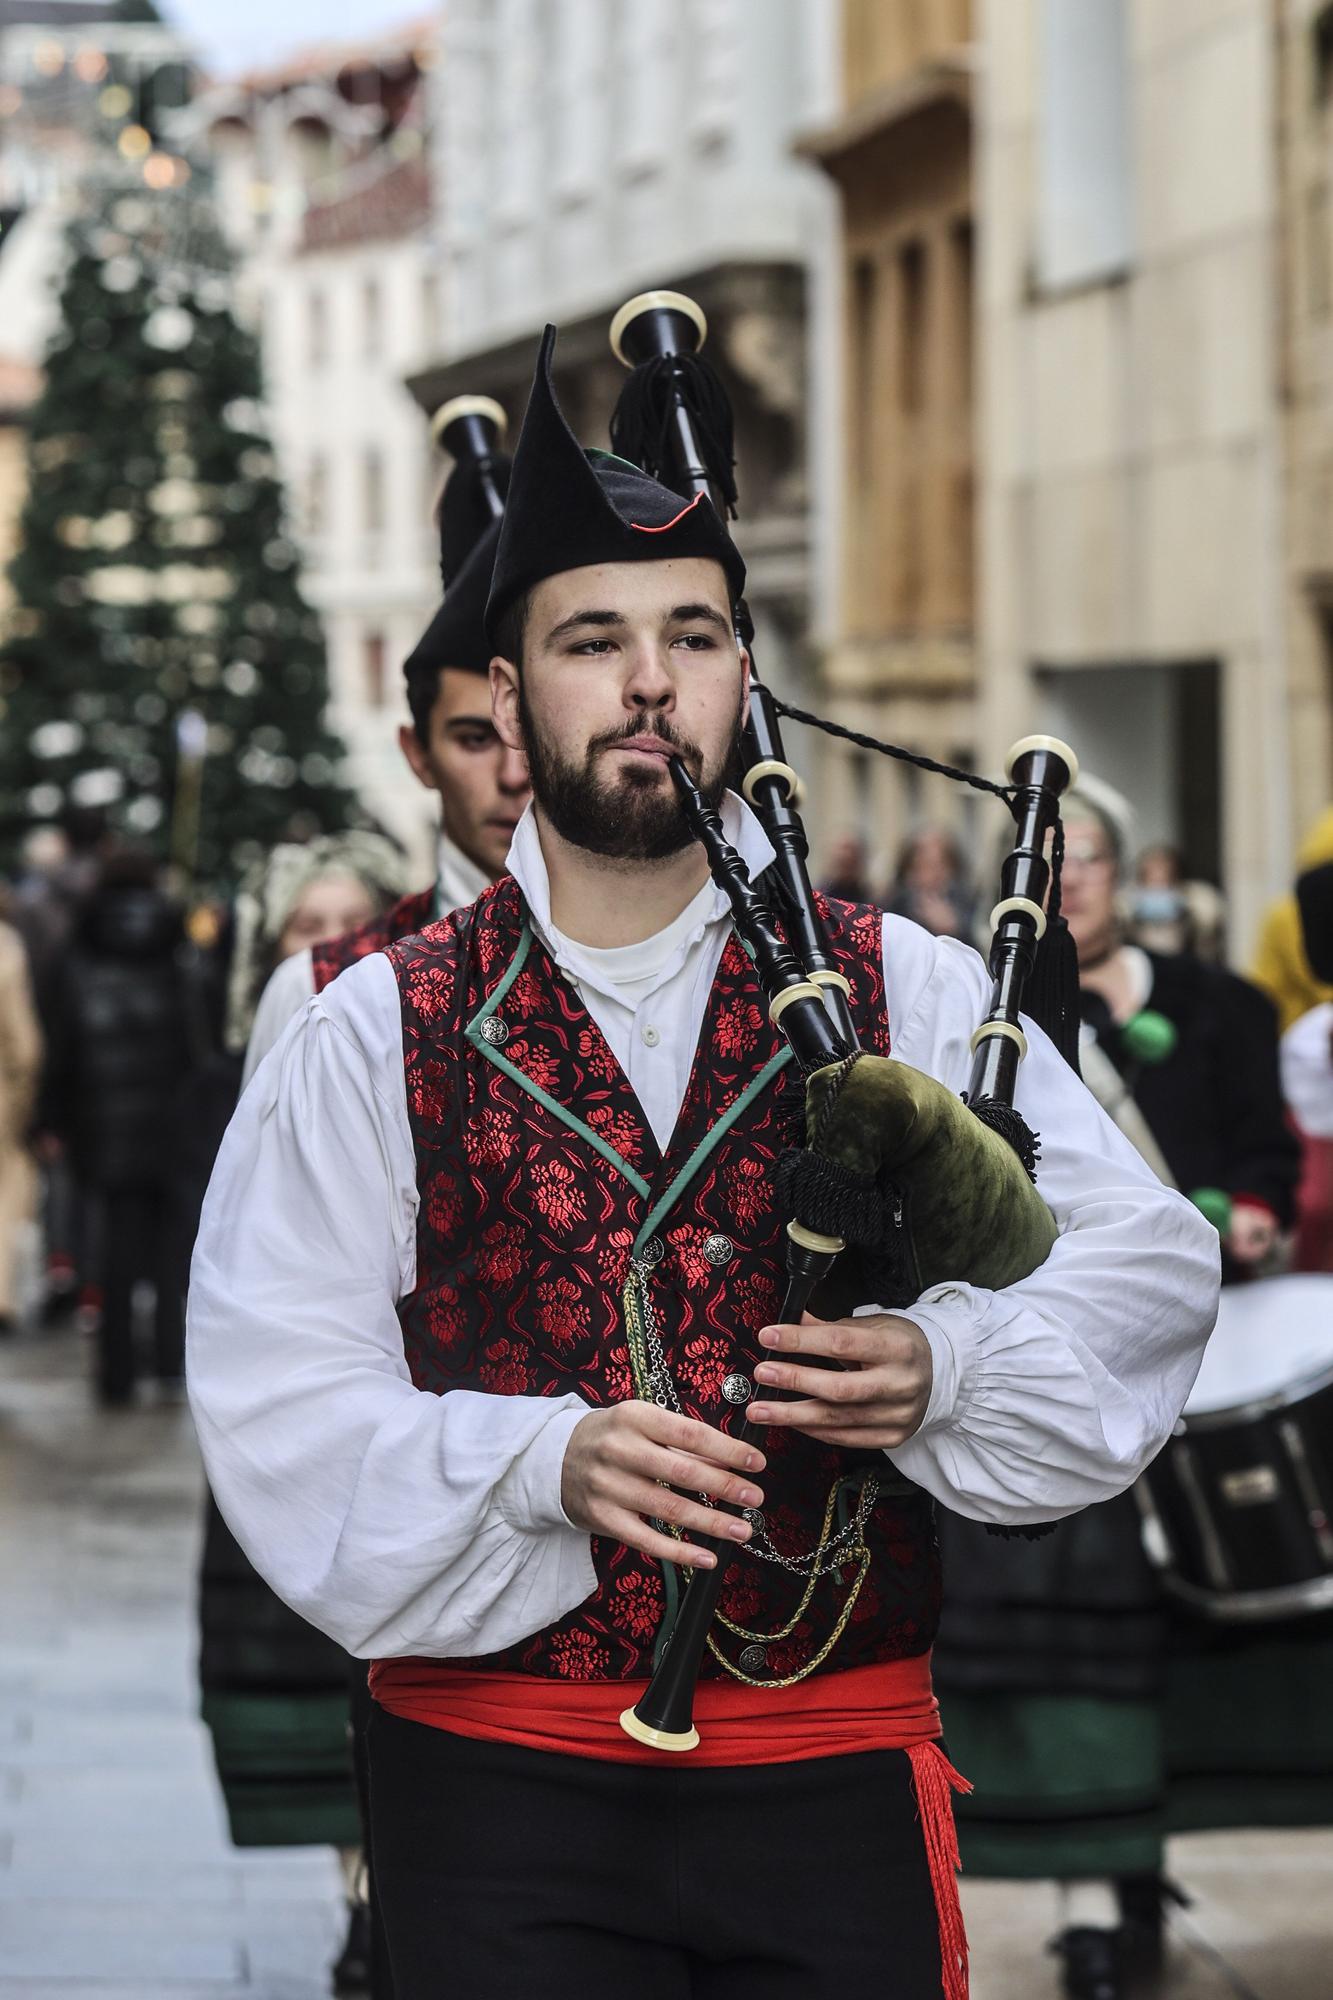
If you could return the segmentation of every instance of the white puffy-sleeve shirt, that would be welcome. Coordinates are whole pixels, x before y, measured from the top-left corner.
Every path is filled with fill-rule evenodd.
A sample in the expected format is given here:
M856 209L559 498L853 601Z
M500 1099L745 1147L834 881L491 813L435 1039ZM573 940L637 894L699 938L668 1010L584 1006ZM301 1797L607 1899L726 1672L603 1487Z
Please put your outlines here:
M564 1447L585 1410L579 1399L420 1392L410 1383L395 1306L414 1286L417 1189L404 1086L399 997L390 961L377 955L355 965L308 1005L258 1071L225 1138L203 1213L190 1284L189 1390L210 1479L222 1509L256 1567L291 1605L358 1655L476 1656L506 1647L566 1615L596 1587L588 1536L566 1521L559 1499ZM959 1283L933 1287L910 1312L931 1344L935 1381L918 1435L888 1455L903 1472L963 1515L1009 1525L1054 1518L1124 1490L1165 1441L1187 1395L1216 1312L1219 1256L1217 1235L1189 1203L1160 1185L1039 1031L1030 1026L1018 1106L1042 1137L1039 1185L1059 1224L1059 1239L1038 1273L999 1293ZM893 916L884 920L885 979L895 1055L961 1090L968 1080L970 1035L988 1000L989 979L977 954ZM688 945L680 991L701 994L671 1026L693 1047L708 983L690 976L691 954L716 952L723 910ZM634 1032L635 1008L614 1015L595 988L579 989L616 1051ZM638 1001L661 1019L660 994Z

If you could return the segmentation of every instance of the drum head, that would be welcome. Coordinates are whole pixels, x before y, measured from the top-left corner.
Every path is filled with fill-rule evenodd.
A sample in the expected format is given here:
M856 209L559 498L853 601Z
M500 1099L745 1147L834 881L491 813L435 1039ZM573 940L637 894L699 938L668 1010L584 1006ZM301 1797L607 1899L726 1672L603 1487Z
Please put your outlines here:
M1217 1325L1209 1340L1198 1377L1185 1406L1185 1418L1241 1408L1274 1399L1298 1398L1319 1378L1333 1373L1333 1274L1290 1274L1227 1287L1222 1290Z

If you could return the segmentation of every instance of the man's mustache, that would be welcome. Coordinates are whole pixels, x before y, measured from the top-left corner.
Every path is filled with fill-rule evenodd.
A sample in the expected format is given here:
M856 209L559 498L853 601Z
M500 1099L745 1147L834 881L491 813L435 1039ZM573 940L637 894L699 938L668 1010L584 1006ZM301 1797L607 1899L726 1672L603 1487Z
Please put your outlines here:
M664 717L656 720L635 719L619 729L602 733L589 740L587 753L590 757L602 749L619 746L645 736L653 736L667 745L688 763L693 762L696 768L702 761L700 749L692 740L682 734Z

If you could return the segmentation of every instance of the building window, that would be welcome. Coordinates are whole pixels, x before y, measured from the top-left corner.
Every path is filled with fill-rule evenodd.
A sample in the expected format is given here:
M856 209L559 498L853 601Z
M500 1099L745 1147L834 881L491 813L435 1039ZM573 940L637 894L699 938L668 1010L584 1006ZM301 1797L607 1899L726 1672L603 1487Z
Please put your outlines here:
M1316 105L1325 108L1333 101L1333 0L1318 12L1311 26L1314 94Z
M365 698L369 706L377 709L384 706L386 689L386 645L383 633L372 629L363 634L363 665Z
M362 285L362 341L363 357L369 361L378 359L381 351L383 336L381 286L375 278L367 278Z
M369 535L383 532L385 508L383 457L378 447L368 447L364 454L362 466L362 507L363 527Z
M957 396L963 407L969 407L973 400L974 355L973 334L974 234L972 222L965 218L952 222L949 232L949 252L952 268L950 330Z
M307 340L306 339L308 365L316 369L325 366L328 360L328 317L327 300L322 290L313 288L307 297L306 308Z
M1052 289L1106 281L1125 273L1132 256L1129 57L1126 0L1044 0L1040 79L1036 277L1041 288Z
M432 353L440 338L440 298L438 275L429 270L422 275L420 296L421 308L421 342L426 352Z
M320 537L328 531L328 464L322 455L317 454L311 458L307 471L305 498L305 518L306 532L312 537Z
M1328 314L1333 297L1330 268L1330 225L1329 192L1327 185L1321 181L1306 191L1307 268L1308 272L1308 310L1313 317L1323 317Z
M926 308L927 262L925 245L919 241L909 241L898 251L898 287L900 304L898 406L904 415L917 415L924 407L926 366Z

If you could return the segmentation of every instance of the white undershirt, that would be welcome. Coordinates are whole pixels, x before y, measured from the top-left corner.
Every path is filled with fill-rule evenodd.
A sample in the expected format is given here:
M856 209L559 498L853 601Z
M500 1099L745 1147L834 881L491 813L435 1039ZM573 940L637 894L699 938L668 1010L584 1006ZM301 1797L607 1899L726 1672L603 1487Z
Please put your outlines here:
M588 1536L563 1516L559 1480L569 1434L588 1411L580 1398L419 1392L410 1381L396 1308L416 1283L417 1165L406 1103L400 998L391 962L379 953L353 966L307 1004L259 1068L226 1135L202 1215L190 1286L188 1383L213 1492L251 1561L290 1604L358 1656L478 1656L516 1643L573 1611L596 1586ZM1160 1185L1032 1023L1017 1103L1042 1138L1038 1183L1061 1232L1045 1264L1023 1282L996 1293L961 1282L935 1286L909 1309L931 1347L934 1385L919 1432L888 1456L903 1473L967 1516L1011 1525L1059 1516L1124 1490L1165 1441L1189 1391L1217 1308L1218 1236L1189 1203ZM729 917L722 894L662 961L646 996L625 1000L575 948L546 934L613 1050L660 1122L692 1060ZM971 1033L989 1001L989 975L970 948L889 915L882 933L886 1002L895 1056L962 1090L969 1078ZM539 928L549 924L549 898L534 826L524 819L509 858ZM749 809L729 800L726 810L753 868L769 849ZM638 1050L663 1056L661 1094ZM649 1052L640 1029L651 1023L661 1039Z
M667 1148L687 1088L697 1037L684 1038L672 1024L701 1017L732 922L726 895L709 881L665 929L634 945L598 949L570 940L554 926L550 915L549 886L534 815L530 807L515 832L508 863L523 892L534 922L560 970L570 980L626 1074L662 1152ZM754 876L770 863L773 852L756 819L729 795L721 807L724 828Z

